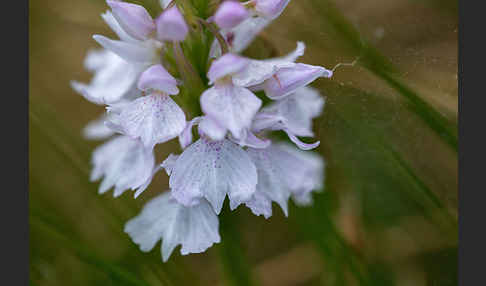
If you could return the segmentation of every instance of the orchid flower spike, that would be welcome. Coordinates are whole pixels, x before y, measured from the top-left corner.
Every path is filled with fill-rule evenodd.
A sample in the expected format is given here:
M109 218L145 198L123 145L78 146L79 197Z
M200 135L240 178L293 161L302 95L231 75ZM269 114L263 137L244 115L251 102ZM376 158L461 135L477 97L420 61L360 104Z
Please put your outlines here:
M86 139L107 140L95 149L92 155L91 181L101 180L98 192L102 194L112 189L115 198L132 189L134 198L144 195L156 175L169 176L169 190L156 196L146 204L140 213L125 224L125 232L145 252L152 250L160 240L162 261L166 262L179 244L181 255L203 252L220 241L218 216L227 197L232 212L240 206L249 208L253 214L268 218L273 215L272 204L276 203L285 215L289 216L288 203L290 199L300 206L312 205L312 193L322 191L325 165L323 158L310 150L316 148L321 142L305 143L300 137L314 138L313 120L322 113L325 102L319 91L308 85L320 78L332 78L333 71L320 66L297 62L306 49L304 43L298 42L294 50L281 57L266 59L253 59L240 55L259 33L283 12L291 0L251 0L244 2L228 0L222 2L208 19L198 18L191 1L182 4L167 0L159 0L164 11L154 19L143 6L118 0L106 0L110 9L101 16L118 38L112 39L97 34L92 37L104 48L89 51L83 66L94 75L89 82L70 81L72 88L91 103L105 106L106 112L88 124L82 131ZM180 145L180 152L171 154L160 162L156 162L157 146L177 138ZM291 144L272 136L276 131L285 132Z

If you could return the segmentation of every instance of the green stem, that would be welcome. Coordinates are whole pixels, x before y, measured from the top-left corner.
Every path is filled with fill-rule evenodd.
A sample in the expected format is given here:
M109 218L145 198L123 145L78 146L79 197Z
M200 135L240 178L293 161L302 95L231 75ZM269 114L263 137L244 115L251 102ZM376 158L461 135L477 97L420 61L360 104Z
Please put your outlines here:
M228 53L229 51L229 49L226 41L221 34L218 29L211 23L209 23L205 20L200 18L198 19L201 24L202 24L215 36L219 43L221 48L222 54Z
M228 285L239 286L247 286L256 285L251 273L251 268L248 263L244 252L241 245L240 236L237 227L237 222L235 222L233 215L228 207L224 207L219 217L220 221L220 226L221 242L219 246L222 264L228 280Z

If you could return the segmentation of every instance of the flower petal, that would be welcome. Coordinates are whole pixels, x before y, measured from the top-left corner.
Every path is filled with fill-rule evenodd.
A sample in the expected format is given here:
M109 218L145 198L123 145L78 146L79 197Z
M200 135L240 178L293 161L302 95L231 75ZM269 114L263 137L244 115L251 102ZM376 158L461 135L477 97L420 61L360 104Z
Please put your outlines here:
M230 75L237 73L244 69L250 62L248 59L231 53L228 53L213 61L211 65L207 74L211 84L215 82L215 81L224 77Z
M177 87L177 83L175 78L170 74L167 71L161 64L157 64L150 67L145 71L141 75L138 82L138 88L145 91L151 89L163 92L172 95L178 94L179 90Z
M314 152L302 151L287 143L278 143L271 146L274 150L273 152L278 153L279 162L279 166L282 166L281 172L286 183L289 187L292 193L292 197L296 203L301 204L310 203L310 193L313 191L320 191L323 187L325 162L319 155ZM295 166L299 166L299 168L295 168Z
M213 140L218 141L224 139L224 138L226 134L226 130L225 128L220 126L216 121L207 116L204 116L199 124L198 128L198 132L202 135L203 135L207 136Z
M331 77L332 72L322 67L298 63L290 67L281 68L272 78L266 80L263 87L266 95L270 98L275 100L280 99L290 94L299 88L307 85L319 77Z
M105 50L107 49L90 49L87 53L84 60L83 64L85 68L86 69L91 72L95 72L101 69L106 66L108 62L107 59L109 56L108 54L112 52Z
M117 20L121 27L131 36L140 40L146 40L151 33L155 30L155 24L153 20L147 10L142 6L130 3L117 1L112 1L108 0L107 3L111 8L114 16Z
M305 46L303 42L298 42L297 47L294 51L283 57L275 58L264 60L251 60L247 67L242 70L233 76L233 83L236 85L246 87L250 87L258 85L262 83L266 80L270 78L279 71L279 69L287 67L290 68L294 66L293 62L299 57L304 54Z
M245 203L252 211L256 215L263 215L266 219L272 215L272 203L273 201L279 204L286 216L288 215L288 200L291 194L290 186L287 185L285 177L286 173L284 168L287 166L281 166L280 151L271 146L265 149L257 149L249 148L247 151L257 169L258 175L258 183L256 189L256 191L251 200ZM292 168L301 168L301 166L293 165Z
M310 137L314 135L312 131L312 119L320 115L326 100L322 97L321 97L318 91L309 87L302 87L284 99L276 103L276 109L277 107L281 116L286 119L286 124L287 128L297 135Z
M214 22L222 29L228 29L232 28L236 26L247 18L249 17L249 13L241 3L236 1L224 1L218 8L213 17Z
M156 62L157 58L156 47L148 42L143 42L137 43L113 40L101 35L94 35L93 38L96 41L102 46L107 49L113 52L122 58L128 61L133 62L138 62L149 63Z
M115 87L111 81L111 80L104 82L98 81L98 77L95 75L90 84L86 84L73 80L70 82L71 88L83 96L87 100L93 103L100 105L113 104L123 100L131 98L133 99L138 97L142 94L139 91L135 90L134 85L130 86L120 85ZM133 78L132 78L126 80L124 84L128 84ZM131 76L127 70L126 76L131 78Z
M147 203L140 214L126 223L124 230L140 248L144 252L150 251L161 238L162 242L161 252L163 261L166 262L177 245L182 245L181 254L186 255L190 253L199 253L203 252L214 244L220 242L219 227L218 218L208 203L204 201L197 205L192 207L186 207L178 203L170 197L170 193L165 193L153 199Z
M190 121L186 123L186 126L183 131L179 136L179 142L181 146L182 149L184 149L192 143L193 139L192 128L195 124L199 124L201 122L202 118L203 117L195 117Z
M257 174L255 166L246 152L241 147L228 140L212 141L202 138L186 148L177 160L172 171L169 182L174 198L186 206L197 204L204 198L208 200L217 214L220 213L226 195L228 195L231 208L234 209L240 204L248 200L254 194L257 181Z
M139 41L131 36L124 30L111 12L112 11L107 11L101 15L103 19L114 32L116 33L120 40L127 42L129 42L138 43Z
M253 118L256 113L262 104L261 100L246 88L234 86L230 84L228 85L215 86L205 91L200 97L201 107L205 114L209 116L216 121L218 125L227 129L232 133L235 138L239 139L241 136L244 129L250 127Z
M168 141L178 136L183 131L186 124L184 112L180 108L168 95L153 93L153 94L139 98L128 104L122 107L120 112L114 120L111 120L112 124L120 127L116 129L122 130L124 134L134 138L140 138L146 148L152 148L157 144Z
M260 17L249 17L234 28L227 30L223 30L222 33L229 45L231 51L235 53L239 53L246 49L251 43L258 34L267 26L271 23L271 20ZM214 41L210 53L212 57L217 57L221 54L221 50L217 41Z
M256 115L251 128L257 132L265 129L270 130L281 130L286 128L292 133L298 136L303 136L310 137L314 136L312 129L312 119L320 115L325 101L323 97L321 97L318 91L309 87L303 87L298 89L292 94L265 107Z
M184 18L181 14L176 5L168 9L163 11L161 15L157 18L156 22L157 30L157 39L161 41L183 41L187 35L189 30Z
M302 142L296 135L289 130L285 128L284 127L283 131L286 132L290 140L294 143L302 150L311 150L318 147L320 143L320 141L319 141L312 143L309 144L309 143Z
M267 139L263 139L256 136L252 131L244 130L244 135L239 139L237 139L230 135L229 138L232 141L238 144L243 147L247 146L248 147L259 149L266 148L271 145L271 140Z
M111 129L106 126L105 126L104 122L108 120L109 115L105 114L104 114L97 119L90 122L84 127L83 132L83 136L88 139L95 140L103 140L115 134L115 132Z
M152 181L155 174L163 168L163 166L162 165L158 165L153 169L152 173L142 185L135 189L134 198L136 199L141 193L145 191Z
M255 0L255 9L258 14L261 15L266 18L270 19L274 19L278 17L283 11L290 1L291 0Z
M155 162L153 151L145 149L139 140L135 140L125 136L118 136L108 141L104 144L96 148L92 157L92 163L94 167L91 173L90 181L94 181L104 178L99 188L99 193L104 193L115 186L114 197L118 196L128 189L136 189L145 183L150 178Z
M166 173L170 176L177 160L179 157L179 155L170 154L163 162L160 166L165 169Z
M79 93L89 101L99 105L113 103L119 101L123 98L130 96L137 96L141 93L136 90L135 82L140 73L143 66L138 64L129 63L113 53L105 50L105 52L95 54L89 52L85 64L91 68L95 69L95 73L90 83L86 84L75 81L71 81L71 86L75 91Z

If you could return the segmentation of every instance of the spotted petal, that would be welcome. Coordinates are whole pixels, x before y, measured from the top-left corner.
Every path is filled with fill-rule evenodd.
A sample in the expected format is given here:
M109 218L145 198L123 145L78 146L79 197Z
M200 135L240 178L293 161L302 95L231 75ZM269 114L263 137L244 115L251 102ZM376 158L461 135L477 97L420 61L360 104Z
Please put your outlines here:
M147 252L154 248L158 241L162 240L161 252L163 261L166 262L177 245L181 245L181 254L186 255L192 253L199 253L203 252L214 244L220 242L219 227L219 222L217 216L206 201L192 207L186 207L178 203L171 197L170 193L165 193L153 199L147 203L140 214L126 223L124 230L139 247L142 251Z
M159 93L153 93L153 94L139 98L117 110L118 114L111 122L114 128L133 138L140 138L146 148L152 148L157 144L165 142L178 136L183 130L186 124L184 111L167 95Z
M255 191L257 180L257 174L255 166L246 152L240 147L229 140L211 141L203 137L185 149L175 163L169 181L173 196L181 203L187 206L198 204L204 198L208 200L216 213L220 213L226 195L228 195L230 202L230 207L233 209L250 198Z

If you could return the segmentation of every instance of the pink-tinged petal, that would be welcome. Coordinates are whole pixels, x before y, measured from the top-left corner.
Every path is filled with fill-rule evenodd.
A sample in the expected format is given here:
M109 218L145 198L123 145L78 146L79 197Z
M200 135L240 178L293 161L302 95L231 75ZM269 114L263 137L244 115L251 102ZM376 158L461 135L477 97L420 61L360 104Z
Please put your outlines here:
M250 87L261 84L266 80L271 78L275 74L282 68L288 67L292 67L294 64L290 62L279 62L275 61L271 62L269 61L251 60L247 66L239 72L234 75L232 79L233 83L236 85L244 87Z
M245 50L251 43L258 34L267 26L271 23L271 20L260 17L249 17L237 26L232 29L224 30L221 32L227 41L231 52L239 53ZM211 57L217 57L221 54L221 50L217 41L214 41L210 53Z
M246 152L240 147L229 140L213 141L203 138L201 138L184 150L173 167L169 182L174 197L179 202L187 206L193 205L198 203L204 198L209 201L216 213L220 213L226 195L228 195L230 202L230 207L233 209L250 198L254 194L257 181L257 174L255 166Z
M273 77L265 81L264 86L265 94L270 98L276 100L283 98L292 93L299 88L309 84L319 77L331 77L332 72L322 67L298 63L290 67L281 68Z
M259 132L263 130L280 130L287 129L295 135L309 137L315 136L312 130L312 119L320 115L325 101L320 95L318 91L309 87L301 87L292 94L265 107L256 115L252 125L252 130Z
M183 131L179 136L179 142L181 146L182 149L184 149L189 145L192 143L193 139L192 128L195 124L199 124L201 122L202 118L203 117L196 117L191 120L192 121L187 122L186 126Z
M292 196L295 202L300 205L304 205L312 202L310 194L314 191L317 192L321 191L324 185L324 174L325 162L317 153L313 152L299 150L290 144L286 143L279 143L275 144L272 144L273 152L279 157L279 166L282 166L281 172L286 183L292 192ZM295 168L295 166L299 166L299 168Z
M116 40L112 40L106 37L99 35L94 35L93 39L106 49L111 51L119 56L124 59L130 62L136 62L149 63L157 61L157 54L155 46L148 43L143 42L137 43L120 41Z
M244 88L231 85L227 85L215 86L205 91L200 98L201 107L204 113L209 116L218 123L218 125L229 130L236 139L240 138L244 129L248 129L250 126L253 118L259 109L262 103L261 100L248 90L249 89Z
M290 140L294 143L302 150L311 150L318 147L320 143L320 141L318 141L314 143L309 144L309 143L302 142L297 136L287 129L283 129L284 132L286 132Z
M266 18L270 19L274 19L278 17L283 11L290 1L291 0L254 0L255 5L255 9L258 14Z
M239 139L237 139L230 135L229 138L232 141L238 144L243 147L249 147L259 149L267 148L271 144L271 140L263 138L263 139L258 137L250 131L246 130L245 130L243 136Z
M121 27L131 36L140 40L146 40L153 31L155 31L155 24L153 20L150 15L145 8L139 5L134 4L125 2L117 1L112 1L108 0L107 4L111 7L113 15L117 20Z
M275 108L280 116L285 119L285 126L293 133L298 136L303 136L310 137L314 136L312 129L312 119L320 115L325 102L324 98L320 96L318 91L309 87L301 87L292 94L281 100L276 102L271 108Z
M260 132L268 130L274 131L278 130L282 130L285 126L285 119L279 114L274 110L266 107L256 114L252 123L251 130L254 132Z
M216 121L207 116L204 116L199 124L198 129L199 134L206 136L216 141L221 140L225 138L226 132L227 130L223 127Z
M155 162L155 158L152 150L145 149L139 140L135 140L125 136L118 136L96 148L93 153L92 160L93 168L90 179L92 181L96 181L104 177L99 189L99 193L104 193L113 187L115 188L114 195L116 197L120 195L127 189L135 189L143 185L151 176Z
M177 87L177 82L175 78L167 72L167 71L161 64L157 64L150 67L145 71L141 75L138 81L138 89L146 91L150 89L159 91L163 92L167 94L174 95L179 93L179 89Z
M214 22L222 29L228 29L232 28L236 26L249 17L249 12L245 8L240 2L229 0L231 1L224 1L218 8L213 17Z
M116 33L120 40L127 42L129 42L138 43L139 41L131 36L124 30L111 12L112 11L107 11L101 15L103 19L112 30Z
M231 53L228 53L213 61L211 65L207 74L211 84L218 80L226 76L232 75L237 73L244 69L250 62L248 59Z
M181 108L168 96L163 94L156 93L137 99L123 107L116 119L111 121L113 124L117 125L124 134L134 138L140 138L146 148L153 148L156 144L163 143L177 137L183 131L186 124L185 115Z
M285 177L288 166L281 165L281 152L273 146L271 146L265 149L257 149L249 148L247 151L257 169L258 177L258 182L255 194L253 196L249 201L245 203L252 211L256 215L262 215L266 218L269 218L272 214L272 202L278 203L287 217L288 213L288 200L291 195L291 186L288 185ZM293 165L292 168L300 168L303 166L297 165Z
M189 30L184 18L175 5L174 6L166 10L158 17L156 21L157 31L157 38L161 41L174 41L179 42L184 40L187 35Z
M166 262L177 245L182 245L180 252L183 256L192 253L199 253L203 252L214 244L220 242L219 227L219 223L218 218L208 203L204 201L197 205L192 207L186 207L178 203L172 198L170 193L165 193L156 197L146 204L140 214L127 222L125 226L124 231L130 236L134 243L138 244L142 251L147 252L154 248L158 241L162 240L161 253L163 261Z
M294 51L283 57L275 58L264 60L251 60L249 65L233 76L233 83L236 85L246 87L253 87L262 84L265 80L269 79L281 69L284 68L291 68L294 66L293 62L297 59L304 54L305 46L303 42L298 42L297 47ZM263 85L261 88L263 89Z

